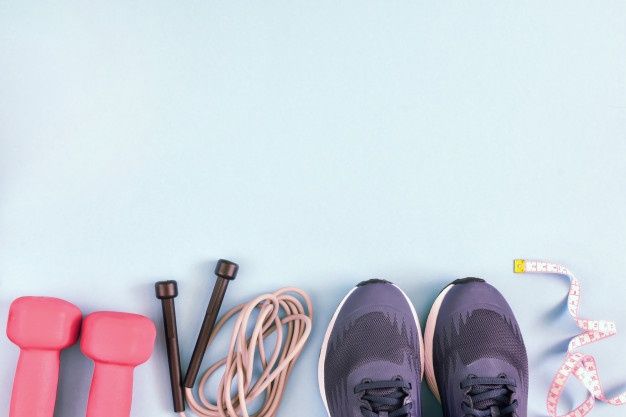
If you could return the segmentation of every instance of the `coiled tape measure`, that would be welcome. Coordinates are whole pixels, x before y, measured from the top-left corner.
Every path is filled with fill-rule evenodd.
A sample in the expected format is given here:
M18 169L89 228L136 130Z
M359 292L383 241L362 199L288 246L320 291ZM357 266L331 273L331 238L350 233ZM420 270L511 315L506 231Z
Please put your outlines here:
M582 332L571 339L568 345L566 357L553 379L547 396L547 409L549 417L557 417L557 408L566 383L570 376L575 376L589 392L587 399L572 410L561 416L563 417L582 417L588 414L592 409L596 400L613 405L626 405L626 392L612 398L607 398L601 384L595 358L591 355L586 354L576 351L581 347L615 335L617 331L615 323L611 321L586 319L579 316L581 293L580 282L569 269L562 265L544 261L516 259L514 263L514 273L552 274L566 276L570 281L570 285L567 302L569 312Z

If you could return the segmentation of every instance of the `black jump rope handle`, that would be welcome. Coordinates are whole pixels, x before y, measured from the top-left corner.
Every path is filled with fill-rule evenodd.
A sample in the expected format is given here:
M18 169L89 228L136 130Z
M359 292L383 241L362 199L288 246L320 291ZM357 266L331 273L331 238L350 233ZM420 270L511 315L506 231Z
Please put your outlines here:
M181 385L182 375L178 341L174 300L178 293L176 281L165 281L157 282L155 286L157 298L161 299L163 311L165 336L170 372L170 378L174 407L174 411L181 412L185 410L185 404L182 387L193 388L196 379L204 356L230 280L235 280L239 266L235 263L220 258L214 271L217 278L211 297L183 384Z
M182 387L182 376L179 347L174 299L178 294L177 282L172 280L170 281L160 281L155 284L156 297L161 300L163 313L163 321L170 376L170 380L174 409L175 412L183 412L185 409L185 404Z

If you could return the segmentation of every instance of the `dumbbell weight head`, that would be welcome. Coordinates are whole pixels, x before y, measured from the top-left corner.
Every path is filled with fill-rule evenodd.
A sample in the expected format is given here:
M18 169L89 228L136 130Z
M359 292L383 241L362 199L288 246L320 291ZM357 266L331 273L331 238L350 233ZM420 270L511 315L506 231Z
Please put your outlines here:
M10 308L7 326L7 336L14 343L23 349L30 349L61 350L76 343L80 330L82 315L79 309L71 303L57 298L47 297L35 297L29 296L19 298L13 301Z

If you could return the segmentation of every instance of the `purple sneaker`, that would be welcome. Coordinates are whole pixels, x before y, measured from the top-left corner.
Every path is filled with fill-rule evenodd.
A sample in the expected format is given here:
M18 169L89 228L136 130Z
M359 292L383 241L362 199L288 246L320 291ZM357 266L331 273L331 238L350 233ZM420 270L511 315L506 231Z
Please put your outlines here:
M507 302L495 288L478 278L465 278L455 281L444 289L436 299L428 317L424 339L426 359L425 363L426 377L429 387L442 404L444 417L527 417L528 377L528 361L525 347L519 327Z
M361 283L351 290L338 307L329 325L322 345L318 370L318 377L321 395L330 417L421 417L420 393L423 365L423 352L420 326L414 307L404 292L392 283L382 280L370 280Z

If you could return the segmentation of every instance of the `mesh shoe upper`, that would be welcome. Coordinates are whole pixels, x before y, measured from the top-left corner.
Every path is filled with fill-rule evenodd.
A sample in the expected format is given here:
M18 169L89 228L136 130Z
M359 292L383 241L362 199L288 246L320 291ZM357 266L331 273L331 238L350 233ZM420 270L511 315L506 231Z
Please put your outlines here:
M377 280L361 284L349 295L338 313L329 337L324 359L324 379L323 384L327 403L331 417L346 417L403 416L416 417L420 416L419 382L421 378L420 347L419 329L410 306L402 292L395 285Z
M525 347L519 327L509 306L502 296L495 288L481 280L470 280L453 286L446 294L438 313L433 342L433 362L439 393L446 417L477 416L526 416L528 381L528 361Z

